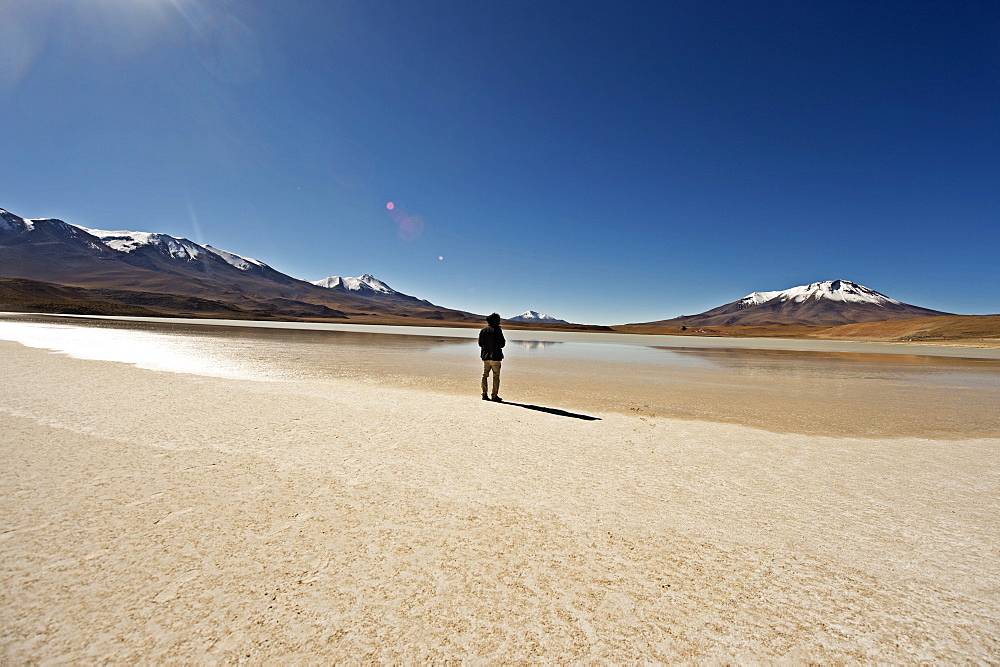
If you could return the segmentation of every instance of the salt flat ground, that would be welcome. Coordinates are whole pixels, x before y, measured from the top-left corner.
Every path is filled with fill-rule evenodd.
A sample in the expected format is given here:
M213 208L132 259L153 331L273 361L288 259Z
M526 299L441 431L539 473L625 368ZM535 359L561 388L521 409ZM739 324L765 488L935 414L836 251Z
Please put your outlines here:
M285 365L268 379L261 357L233 371L233 356L194 359L204 342L170 350L172 365L187 354L194 367L160 370L101 359L80 359L0 339L0 591L0 662L189 661L236 662L459 659L495 661L644 660L999 661L1000 646L1000 438L987 411L997 377L989 366L937 368L915 389L912 375L875 360L856 378L837 365L832 379L800 360L765 359L790 369L787 381L740 364L687 364L694 397L718 395L703 414L663 414L658 407L682 388L644 392L646 379L628 359L599 360L601 373L588 378L577 358L536 358L528 345L505 367L508 404L491 404L457 388L458 360L449 353L381 350L387 361L374 360L363 345L337 347L341 372L291 373ZM863 437L864 423L837 430L834 413L847 422L866 392L874 403L888 395L891 427L878 437ZM751 409L746 393L755 385L763 400L794 412L750 425L714 417L729 400L737 413ZM937 399L955 413L920 422L915 414ZM235 339L230 349L262 351L267 342ZM478 383L476 359L462 369ZM877 410L861 417L877 432ZM563 409L567 416L523 407Z

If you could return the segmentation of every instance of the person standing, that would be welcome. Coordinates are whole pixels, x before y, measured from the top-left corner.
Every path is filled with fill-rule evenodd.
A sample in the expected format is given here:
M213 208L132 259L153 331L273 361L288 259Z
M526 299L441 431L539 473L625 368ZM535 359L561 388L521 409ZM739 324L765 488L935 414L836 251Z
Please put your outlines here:
M501 362L503 358L503 349L505 341L500 325L500 317L497 313L493 313L486 318L487 324L479 333L479 344L484 367L481 385L483 400L490 400L487 394L488 388L488 375L493 372L492 391L492 400L498 402L503 401L498 394L500 380Z

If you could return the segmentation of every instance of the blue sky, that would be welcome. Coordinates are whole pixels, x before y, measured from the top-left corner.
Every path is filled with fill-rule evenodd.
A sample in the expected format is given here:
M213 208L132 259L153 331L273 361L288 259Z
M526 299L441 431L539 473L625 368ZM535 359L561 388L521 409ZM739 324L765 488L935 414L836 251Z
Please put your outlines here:
M260 259L298 278L373 273L398 290L453 308L511 316L531 308L573 321L606 324L646 321L699 312L759 290L776 290L827 279L848 278L908 303L960 313L1000 313L1000 4L993 2L712 2L647 2L235 0L0 0L0 151L0 206L25 217L56 217L87 227L167 232Z

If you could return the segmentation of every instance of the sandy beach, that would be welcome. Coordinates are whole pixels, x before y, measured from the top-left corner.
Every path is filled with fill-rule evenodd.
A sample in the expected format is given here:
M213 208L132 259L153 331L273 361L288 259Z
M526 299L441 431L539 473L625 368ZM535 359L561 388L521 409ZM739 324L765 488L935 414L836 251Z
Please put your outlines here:
M0 340L0 446L5 465L0 468L0 663L114 662L327 663L331 661L734 661L997 662L1000 649L1000 436L932 438L803 433L628 409L595 409L596 404L532 387L531 401L508 394L507 400L562 409L566 415L489 402L415 381L399 387L365 377L259 381L150 370L116 362L77 359Z

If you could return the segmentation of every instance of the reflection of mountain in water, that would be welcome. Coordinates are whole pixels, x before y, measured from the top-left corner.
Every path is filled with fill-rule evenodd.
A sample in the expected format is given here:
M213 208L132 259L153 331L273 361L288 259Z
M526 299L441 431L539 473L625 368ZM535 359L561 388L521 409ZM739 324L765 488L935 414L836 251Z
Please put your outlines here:
M514 340L512 342L526 349L532 349L547 348L556 345L562 345L563 341L551 341L529 340Z
M708 368L713 366L722 371L742 376L793 378L851 379L861 377L866 379L879 378L888 379L906 376L918 376L924 385L932 384L945 378L951 378L950 382L958 382L951 374L983 371L988 378L1000 370L1000 360L893 353L850 352L802 350L676 347L650 346L672 356L668 365L675 366L696 361L696 365ZM962 381L971 382L970 376Z

